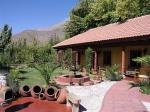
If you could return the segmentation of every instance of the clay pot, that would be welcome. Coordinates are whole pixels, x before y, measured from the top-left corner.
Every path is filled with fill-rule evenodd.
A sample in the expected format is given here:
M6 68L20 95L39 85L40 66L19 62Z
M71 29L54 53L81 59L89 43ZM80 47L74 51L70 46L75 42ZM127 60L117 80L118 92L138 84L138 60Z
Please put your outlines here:
M43 89L43 88L38 85L36 85L31 88L31 93L32 97L37 98L38 98L40 93L42 93Z
M45 94L44 93L40 93L39 95L39 99L42 100L46 99L45 98Z
M55 93L54 99L55 98L57 100L60 94L60 89L58 89Z
M60 104L66 103L67 96L68 92L67 90L63 88L63 89L60 90L60 92L59 96L57 100L57 102L62 103Z
M2 87L0 90L1 91L0 94L2 100L14 99L13 98L13 92L11 88L9 87Z
M30 87L27 85L25 85L19 89L19 93L23 96L25 97L30 96Z
M45 92L45 96L47 100L51 101L55 100L55 94L57 90L57 88L53 86L50 86L46 88L44 94Z

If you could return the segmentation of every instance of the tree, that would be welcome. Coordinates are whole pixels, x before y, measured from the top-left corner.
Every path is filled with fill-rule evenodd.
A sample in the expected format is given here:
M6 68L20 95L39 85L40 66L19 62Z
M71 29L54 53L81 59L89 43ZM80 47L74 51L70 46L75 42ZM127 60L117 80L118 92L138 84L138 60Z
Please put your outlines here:
M117 1L116 10L116 14L117 18L119 18L124 21L124 20L136 17L140 15L140 13L139 0L119 0Z
M0 35L0 66L8 66L9 60L9 54L7 52L7 48L8 50L10 46L12 33L11 34L12 29L11 28L10 29L8 25L4 25L4 26Z
M143 15L150 14L150 0L139 0L140 14L141 15Z
M60 38L59 37L56 33L52 35L51 36L49 40L49 44L52 46L60 42Z
M12 32L11 34L12 29L11 28L10 29L8 25L4 25L4 26L0 35L0 52L3 52L6 47L10 44L11 40Z
M86 27L84 19L89 13L90 11L90 5L93 0L81 0L79 4L74 8L71 10L70 15L70 22L69 20L65 26L66 38L69 38L73 36L83 32L86 31L85 27Z
M70 15L70 21L68 21L65 27L65 33L67 38L69 38L86 31L89 29L104 25L105 25L116 22L123 22L127 20L128 19L136 17L143 15L150 14L150 0L80 0L79 4L71 10Z
M33 65L33 66L35 69L39 71L45 80L46 84L49 85L51 77L53 76L53 72L55 71L56 68L57 70L58 66L56 63L50 63L52 62L48 63L36 64Z

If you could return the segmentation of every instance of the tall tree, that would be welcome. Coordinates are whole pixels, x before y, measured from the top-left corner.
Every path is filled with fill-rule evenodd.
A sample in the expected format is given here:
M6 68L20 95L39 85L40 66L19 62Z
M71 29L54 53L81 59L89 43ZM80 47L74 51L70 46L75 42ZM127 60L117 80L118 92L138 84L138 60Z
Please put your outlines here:
M86 27L84 19L90 12L90 4L94 1L92 0L80 0L79 4L74 8L71 10L70 15L70 22L69 20L65 27L66 37L69 38L80 33L84 32L86 30L85 27Z
M79 4L70 12L70 21L68 21L65 28L65 32L67 36L67 38L69 38L86 31L87 30L96 27L112 23L117 22L121 22L131 18L137 17L143 15L150 14L150 0L80 0Z
M150 14L150 0L139 0L139 4L141 16L142 15Z
M9 63L10 63L9 59L10 61L9 57L11 56L7 53L7 49L8 50L10 46L12 33L11 34L12 29L11 28L10 29L8 25L4 25L4 26L1 32L0 37L0 66L7 66L8 64Z
M117 2L116 9L116 13L118 17L122 20L126 20L127 19L136 17L140 15L140 13L139 0L118 0Z
M12 28L8 28L10 27L8 25L4 25L4 26L0 35L0 52L3 52L6 47L8 46L11 41L11 40L12 32L11 34Z

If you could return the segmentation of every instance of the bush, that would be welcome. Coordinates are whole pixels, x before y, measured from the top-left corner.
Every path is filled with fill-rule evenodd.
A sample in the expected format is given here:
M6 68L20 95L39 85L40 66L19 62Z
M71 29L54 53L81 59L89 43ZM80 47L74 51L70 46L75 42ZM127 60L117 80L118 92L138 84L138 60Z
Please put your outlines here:
M118 81L122 79L123 78L121 74L119 72L119 65L114 65L110 67L106 67L106 70L105 75L108 80L114 81Z
M85 62L85 66L88 73L91 73L92 63L92 58L93 52L92 54L93 50L89 47L88 47L85 52L86 59Z
M14 96L18 96L19 88L19 73L20 73L18 69L13 69L9 72L11 73L7 76L7 82L8 86L12 89Z
M145 94L150 94L150 81L148 80L139 80L141 81L132 82L130 83L131 87L140 87L141 92Z

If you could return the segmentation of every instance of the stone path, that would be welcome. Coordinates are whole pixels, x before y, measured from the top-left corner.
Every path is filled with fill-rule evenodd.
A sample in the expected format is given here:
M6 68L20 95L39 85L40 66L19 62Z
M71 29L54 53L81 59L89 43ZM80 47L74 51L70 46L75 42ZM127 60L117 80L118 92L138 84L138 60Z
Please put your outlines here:
M111 82L107 81L108 82L102 82L102 83L90 86L68 86L67 88L69 92L71 92L80 97L81 101L81 103L80 112L99 112L100 109L105 95L110 88L111 88L114 83L115 85L115 82Z
M124 80L119 82L118 82L109 90L104 99L102 108L101 108L100 112L149 112L148 108L150 101L150 95L144 95L140 93L138 88L130 88L129 82ZM144 106L142 102L144 101L147 103L143 103L146 105Z

